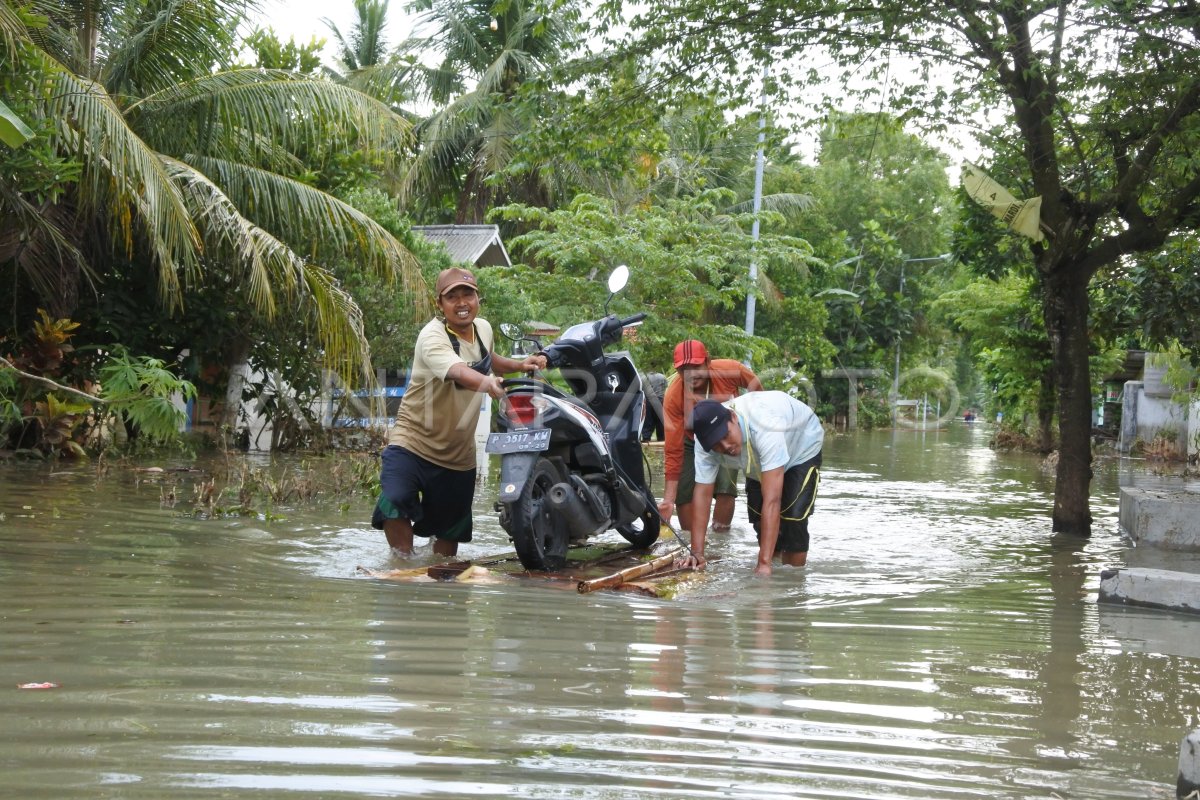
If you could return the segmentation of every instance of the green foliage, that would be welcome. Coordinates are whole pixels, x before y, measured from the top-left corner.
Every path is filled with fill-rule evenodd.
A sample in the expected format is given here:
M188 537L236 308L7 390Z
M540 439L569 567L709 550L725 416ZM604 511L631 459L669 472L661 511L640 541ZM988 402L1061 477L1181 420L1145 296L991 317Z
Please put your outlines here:
M286 43L281 41L273 29L256 28L246 39L244 44L255 56L253 66L265 69L280 70L302 74L312 74L321 66L321 51L325 44L325 40L314 36L306 43L297 42L293 36Z
M38 427L38 447L51 455L57 456L80 457L87 455L84 448L75 438L77 430L84 421L84 415L91 411L92 404L76 400L61 399L53 393L47 393L43 400L35 401L29 420Z
M865 4L730 1L716 6L702 0L651 0L629 21L620 0L608 0L598 14L606 25L628 20L630 50L660 57L659 72L689 91L703 81L745 99L758 69L767 64L796 90L795 100L813 105L811 117L858 102L942 132L969 119L1000 118L999 137L986 142L1009 168L992 174L1018 196L1040 198L1040 226L1047 240L1029 247L1052 352L1052 378L1059 405L1062 448L1055 485L1054 530L1086 535L1090 530L1090 376L1081 366L1093 353L1088 287L1094 276L1140 253L1157 253L1172 236L1193 230L1200 219L1200 164L1192 155L1200 141L1200 50L1194 46L1196 14L1173 6L1069 0L1051 6L1034 2L919 4L894 0Z
M721 316L738 317L747 292L750 260L755 258L765 274L801 280L813 259L805 241L767 232L755 248L748 233L750 214L724 214L734 195L727 190L710 190L619 213L611 202L580 194L567 207L554 211L524 206L506 206L494 212L501 220L522 222L532 230L510 242L512 251L522 257L530 271L520 294L534 318L559 325L580 321L580 307L598 309L603 305L603 279L620 263L632 268L631 283L613 305L620 314L642 309L651 316L638 332L636 346L647 368L669 369L671 348L680 340L698 335L720 356L738 358L752 352L756 366L782 366L798 358L822 366L828 359L819 334L825 320L821 305L800 295L784 308L792 334L787 344L798 343L807 350L781 352L779 343L760 337L749 337ZM538 277L553 274L553 281Z
M1031 279L1009 274L995 281L984 277L977 278L962 288L947 292L932 303L932 311L964 334L990 392L992 411L1002 411L1010 422L1038 414L1051 367L1052 354L1042 321L1036 291Z
M765 189L775 193L808 194L814 201L786 221L785 229L802 231L820 259L806 290L828 309L824 335L836 350L832 360L841 367L879 369L892 373L897 344L902 342L905 363L919 363L930 358L946 335L925 314L928 299L943 291L946 261L938 257L949 249L948 238L953 215L952 196L945 173L945 156L904 130L899 120L885 114L840 114L829 115L823 129L818 164L812 168L788 163L766 176ZM839 413L845 413L846 393L838 378L829 382ZM767 323L764 333L777 340L789 334ZM798 287L785 286L784 294L794 298ZM804 370L814 377L819 373L806 364ZM860 423L870 424L869 415L860 415ZM881 413L891 419L885 403Z
M124 347L116 346L98 371L106 411L121 421L134 427L139 434L156 443L166 443L175 440L184 418L183 414L172 402L171 397L177 394L184 401L195 398L195 387L172 372L162 360L144 356L132 356Z
M549 204L555 206L568 202L575 194L584 193L606 197L627 207L644 200L659 177L659 165L670 155L670 138L660 121L668 113L656 96L639 90L637 63L626 60L607 72L592 71L587 63L566 74L524 84L514 99L527 126L515 133L512 145L516 157L504 167L504 176L518 182L531 178L541 181Z
M338 273L345 288L363 311L363 326L370 348L372 363L378 368L401 371L409 365L417 333L432 314L432 294L425 291L415 293L384 280L351 261L338 265ZM368 215L405 245L419 262L426 285L432 287L438 273L453 264L444 248L432 246L420 235L412 232L407 218L400 214L395 200L379 189L357 189L346 195L346 201ZM489 269L478 271L484 295L490 298L496 294L487 290L485 276L493 271Z
M358 260L379 275L417 287L421 279L412 255L368 218L318 188L317 171L327 162L339 166L345 181L366 179L363 157L334 151L362 151L369 169L389 167L408 142L410 124L369 96L348 87L277 69L234 67L237 28L248 8L245 0L209 0L161 9L153 3L36 4L43 18L5 16L5 57L0 64L0 82L40 136L0 170L0 264L17 302L31 295L59 317L75 317L115 270L138 273L136 283L154 286L158 320L183 311L185 295L206 284L237 298L237 308L268 328L282 309L289 320L301 315L320 344L311 351L330 368L349 376L367 366L358 309L315 258L316 252ZM313 46L289 49L265 34L254 37L260 61L309 68Z
M38 319L16 353L0 365L0 444L46 455L85 456L85 444L97 449L106 446L116 425L155 444L175 442L183 415L170 402L175 393L185 400L194 396L194 386L174 375L161 360L144 356L133 356L119 344L100 357L95 357L96 348L89 346L76 348L71 342L81 324L69 319L53 317L40 308Z
M1193 364L1200 365L1200 329L1193 322L1200 317L1200 280L1195 266L1200 260L1200 238L1190 232L1170 239L1161 250L1122 262L1112 273L1101 277L1098 283L1097 310L1116 336L1124 334L1130 346L1148 348L1180 348L1180 353L1191 360Z
M38 106L47 100L52 89L48 71L35 68L16 68L16 59L2 59L0 63L0 95L8 106L31 127L34 136L19 148L0 147L0 175L10 176L10 182L0 183L0 190L18 193L33 206L57 202L71 183L78 179L81 169L80 162L69 154L60 153L52 144L55 123L37 113Z
M524 85L539 82L575 42L578 7L573 3L560 3L551 10L529 0L494 3L490 0L416 0L409 8L422 13L417 24L432 31L426 39L405 45L442 59L436 68L422 71L425 93L437 110L417 127L421 145L402 182L402 197L426 208L419 219L452 208L454 222L481 222L494 204L513 201L542 204L545 193L537 175L522 170L519 178L507 170L518 156L513 137L530 126L530 104L517 100Z

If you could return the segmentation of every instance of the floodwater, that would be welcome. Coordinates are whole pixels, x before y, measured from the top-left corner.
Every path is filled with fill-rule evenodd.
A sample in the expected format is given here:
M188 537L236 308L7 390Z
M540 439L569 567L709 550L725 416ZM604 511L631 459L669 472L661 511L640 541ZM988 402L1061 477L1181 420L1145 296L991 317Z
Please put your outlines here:
M99 481L92 465L0 464L0 796L16 798L336 798L340 797L705 798L1173 798L1180 742L1200 721L1200 618L1096 605L1100 570L1157 556L1129 549L1116 528L1118 485L1162 480L1117 460L1097 464L1094 537L1060 542L1047 532L1052 485L1033 457L987 450L986 428L958 425L936 433L886 432L834 437L828 442L809 565L762 580L751 577L755 548L740 504L734 532L712 540L710 575L673 601L616 593L581 595L528 584L413 584L362 577L355 567L400 568L367 522L369 507L276 510L285 520L196 519L160 505L160 488L117 466ZM478 499L476 539L462 553L472 558L508 549L491 511L494 469ZM17 689L44 680L58 689Z

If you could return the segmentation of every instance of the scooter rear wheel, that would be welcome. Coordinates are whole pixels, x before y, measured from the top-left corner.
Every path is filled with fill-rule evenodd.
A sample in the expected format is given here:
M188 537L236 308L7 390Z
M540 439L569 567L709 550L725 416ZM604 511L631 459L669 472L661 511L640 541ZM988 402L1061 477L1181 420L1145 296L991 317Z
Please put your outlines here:
M522 565L528 570L550 571L562 568L566 561L566 553L569 542L569 532L549 506L548 497L550 488L564 479L558 466L553 462L544 458L539 458L516 501L508 505L508 531Z
M658 540L660 533L660 518L656 508L647 508L639 517L628 524L619 526L615 529L635 547L641 549L648 548Z

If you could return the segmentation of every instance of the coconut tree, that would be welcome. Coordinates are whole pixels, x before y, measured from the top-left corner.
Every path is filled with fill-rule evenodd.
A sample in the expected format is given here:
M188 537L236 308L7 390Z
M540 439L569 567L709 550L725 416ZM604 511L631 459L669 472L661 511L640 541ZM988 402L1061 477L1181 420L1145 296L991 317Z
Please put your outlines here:
M249 0L126 0L122 3L75 0L0 0L0 69L23 77L51 151L78 166L77 178L60 194L41 197L20 190L20 175L0 175L0 269L17 269L45 302L65 317L84 280L103 280L113 261L144 266L166 310L179 313L184 288L211 280L240 286L258 314L269 319L283 313L311 318L327 362L348 377L368 363L359 310L315 258L351 257L413 288L422 282L417 263L403 245L366 215L298 179L305 173L300 154L335 135L381 155L398 152L410 136L410 124L376 99L345 85L279 71L230 67L236 50L235 31L249 7Z
M529 173L518 185L499 178L515 157L514 138L529 126L526 116L534 105L518 102L518 95L523 86L529 86L563 58L574 39L576 12L570 3L558 7L552 15L530 0L416 0L408 8L421 13L418 26L432 31L428 37L409 41L406 48L435 52L443 58L437 67L423 71L427 96L440 109L418 126L419 151L403 181L404 196L436 197L450 188L454 195L456 222L480 222L493 205L508 199L534 203L540 199L537 176Z
M326 71L330 77L389 104L398 112L402 103L413 99L414 93L411 84L414 79L415 59L401 48L390 54L385 34L388 22L389 0L354 0L356 20L344 34L333 21L327 18L322 20L330 30L338 47L337 63Z
M333 21L327 18L322 20L333 34L339 48L338 59L341 65L348 73L377 65L386 61L387 49L384 31L386 27L389 0L355 0L354 5L357 18L352 28L344 36Z

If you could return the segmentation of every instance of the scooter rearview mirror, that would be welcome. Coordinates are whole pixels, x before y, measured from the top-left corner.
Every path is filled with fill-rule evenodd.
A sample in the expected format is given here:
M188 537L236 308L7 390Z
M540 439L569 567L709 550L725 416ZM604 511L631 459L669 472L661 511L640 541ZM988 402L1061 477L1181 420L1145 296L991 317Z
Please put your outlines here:
M513 323L506 322L500 324L500 330L505 337L515 341L524 338L524 332L520 326Z
M609 276L608 283L609 295L605 303L604 311L606 315L611 301L615 294L625 287L629 278L629 268L625 265L618 265Z
M628 281L630 273L629 268L625 265L620 265L613 270L608 279L608 287L610 294L615 294L625 287Z

